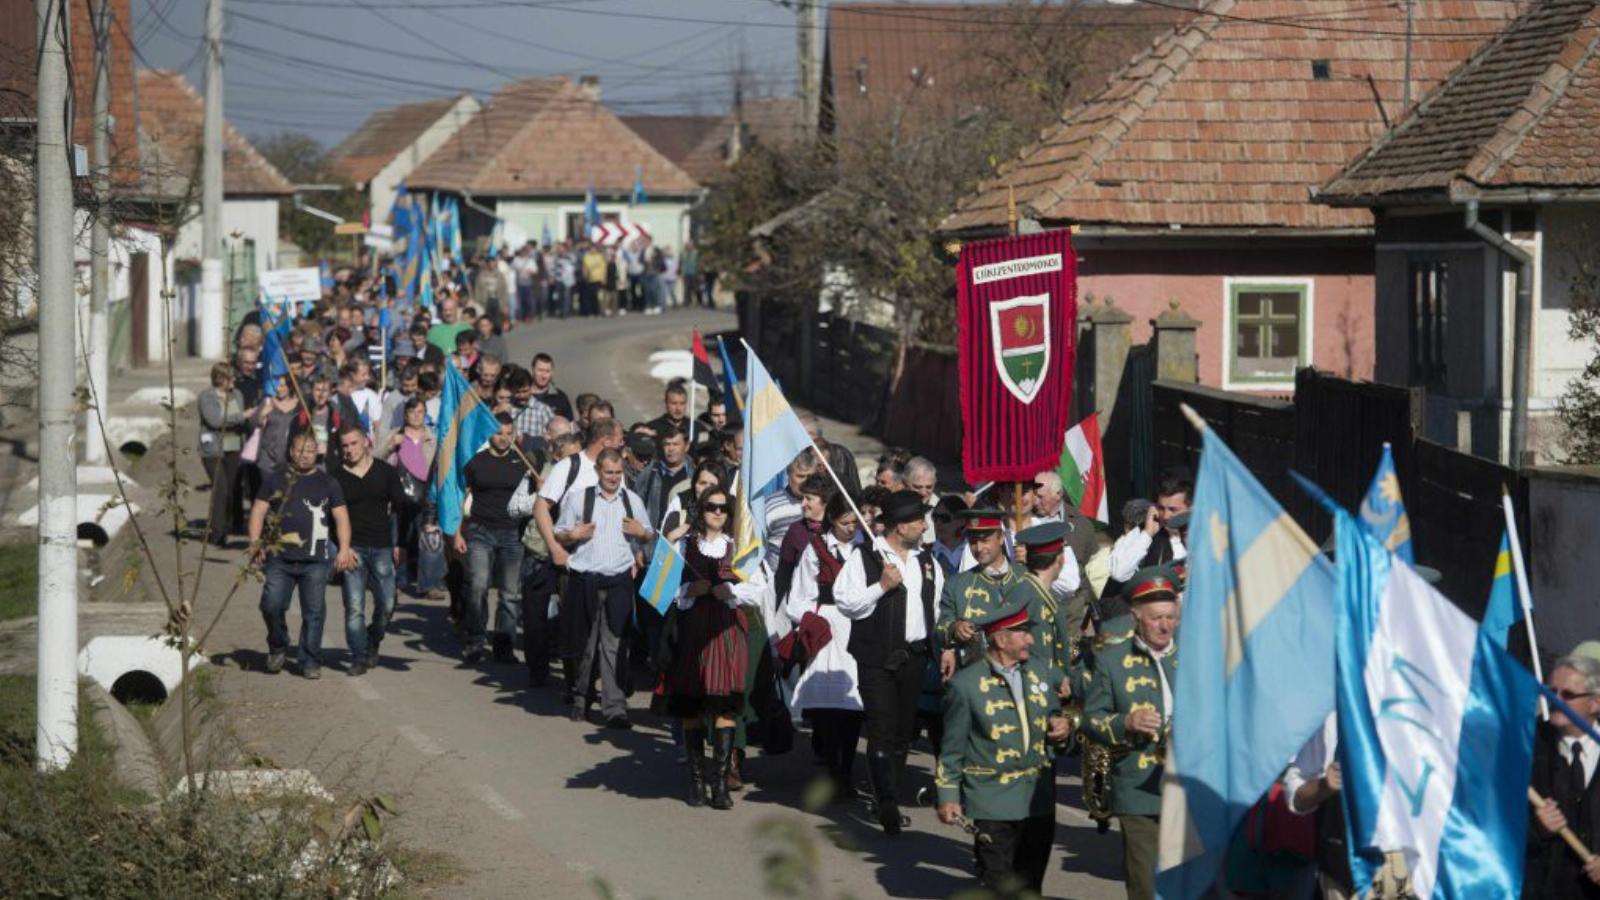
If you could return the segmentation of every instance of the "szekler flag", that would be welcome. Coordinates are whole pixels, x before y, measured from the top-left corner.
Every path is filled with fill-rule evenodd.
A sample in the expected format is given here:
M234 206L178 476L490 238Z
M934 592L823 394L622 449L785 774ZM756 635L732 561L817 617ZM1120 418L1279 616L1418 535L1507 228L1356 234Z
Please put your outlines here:
M1496 559L1490 593L1481 626L1490 639L1502 649L1506 649L1509 630L1523 620L1523 610L1519 597L1511 557L1510 536L1508 532L1503 535Z
M464 471L468 462L500 428L499 424L455 365L445 367L436 437L437 441L436 472L431 488L439 526L444 535L454 535L460 527L466 490Z
M658 535L647 571L639 588L639 596L660 613L665 614L668 607L676 597L682 582L685 562L669 541Z
M974 484L988 480L1022 480L1059 464L1070 401L1076 333L1076 261L1068 230L1055 231L964 244L957 269L959 365L963 427L963 463L966 480Z
M1103 455L1097 415L1092 414L1067 431L1057 472L1061 480L1063 490L1075 508L1086 517L1109 524L1109 518Z
M1323 724L1335 702L1334 650L1329 639L1334 627L1334 572L1326 557L1212 429L1205 429L1189 533L1188 575L1172 693L1171 737L1162 774L1157 871L1158 895L1165 900L1192 900L1212 890L1242 819L1279 777L1286 763Z
M1486 630L1447 600L1352 517L1323 495L1321 501L1335 512L1338 580L1336 644L1339 746L1347 840L1356 893L1366 894L1387 851L1404 854L1414 895L1423 898L1518 897L1523 877L1529 782L1539 684Z
M1360 506L1360 521L1376 539L1408 564L1414 564L1411 528L1404 506L1397 474L1395 469L1391 444L1384 442L1380 460L1367 494Z
M745 436L739 493L752 510L760 508L760 502L766 488L778 478L798 455L814 446L808 434L777 385L749 345L745 343L747 354L748 395L743 425ZM764 518L751 516L754 533L764 540L767 538Z

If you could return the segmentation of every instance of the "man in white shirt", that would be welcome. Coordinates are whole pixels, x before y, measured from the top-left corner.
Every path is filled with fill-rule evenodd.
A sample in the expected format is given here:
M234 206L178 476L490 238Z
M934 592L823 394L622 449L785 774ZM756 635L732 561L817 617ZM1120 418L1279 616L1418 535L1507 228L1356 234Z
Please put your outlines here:
M607 728L630 729L626 700L617 671L619 644L633 608L634 579L642 565L642 545L655 535L645 518L643 501L623 485L623 458L614 448L601 451L594 463L598 483L569 494L562 503L554 534L555 542L567 551L568 583L563 602L562 629L565 647L575 638L582 643L570 716L575 722L586 719L588 693L598 673L602 687L602 713Z
M880 540L853 550L834 584L837 610L853 622L848 649L858 664L860 692L865 710L869 768L875 793L877 818L887 834L898 834L909 821L900 814L896 792L916 728L916 710L924 672L934 647L935 601L943 587L943 571L921 542L925 526L923 498L913 490L896 491L885 500L878 518L887 528Z
M602 419L591 424L585 433L585 445L582 450L556 463L543 481L533 512L534 519L550 550L552 563L558 567L568 566L568 551L555 539L554 524L560 504L569 495L575 496L598 481L595 464L600 454L607 449L617 450L622 446L623 430L620 423L611 419Z

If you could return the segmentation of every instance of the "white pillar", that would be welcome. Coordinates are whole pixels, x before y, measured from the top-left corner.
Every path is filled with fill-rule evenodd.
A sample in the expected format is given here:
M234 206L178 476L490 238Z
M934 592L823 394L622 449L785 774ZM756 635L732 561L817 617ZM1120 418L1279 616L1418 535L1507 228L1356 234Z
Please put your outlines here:
M39 318L39 414L40 426L38 631L36 756L40 771L65 768L77 751L77 578L74 390L76 378L73 197L69 168L72 148L64 111L68 92L69 7L65 0L35 0L38 54L36 155L38 300Z

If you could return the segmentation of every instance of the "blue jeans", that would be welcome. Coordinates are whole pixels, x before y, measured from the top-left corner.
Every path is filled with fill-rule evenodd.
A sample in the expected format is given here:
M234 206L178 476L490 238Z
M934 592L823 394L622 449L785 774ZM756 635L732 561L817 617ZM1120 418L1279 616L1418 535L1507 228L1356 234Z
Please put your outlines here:
M482 644L487 626L487 595L491 586L499 590L494 623L496 634L508 641L514 640L517 630L521 601L520 572L524 552L519 533L516 528L490 528L469 522L467 537L468 548L467 557L468 587L465 631L468 645Z
M287 648L289 640L286 616L293 595L298 588L302 621L299 646L299 657L302 667L315 668L321 665L321 644L325 612L325 590L331 568L331 562L286 560L279 556L272 556L267 559L260 607L267 629L268 652L281 652Z
M386 547L356 547L357 566L344 574L342 588L345 611L345 629L347 646L357 662L365 662L369 649L375 652L383 639L387 624L393 614L396 598L396 572L393 561L393 549ZM370 585L374 599L374 607L370 627L366 622L364 612L366 590Z

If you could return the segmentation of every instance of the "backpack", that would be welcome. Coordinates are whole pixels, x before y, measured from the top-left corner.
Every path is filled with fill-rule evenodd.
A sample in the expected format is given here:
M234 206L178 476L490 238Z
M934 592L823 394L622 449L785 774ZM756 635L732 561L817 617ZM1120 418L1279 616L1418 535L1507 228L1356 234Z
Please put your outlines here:
M588 523L592 521L592 516L598 490L597 486L591 486L585 490L583 512L581 523ZM626 515L629 518L634 518L634 514L630 499L628 490L624 488L619 491Z

